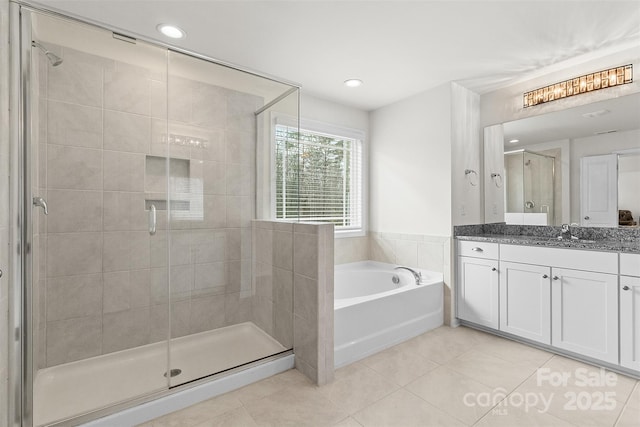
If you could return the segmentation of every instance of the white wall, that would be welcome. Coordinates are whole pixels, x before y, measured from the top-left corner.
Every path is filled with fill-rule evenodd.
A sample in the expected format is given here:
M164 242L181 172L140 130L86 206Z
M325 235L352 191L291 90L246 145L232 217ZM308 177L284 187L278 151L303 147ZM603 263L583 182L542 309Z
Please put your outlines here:
M484 174L482 163L482 157L481 136L479 124L479 108L480 96L473 92L455 83L451 83L451 103L451 152L452 166L451 183L453 192L452 197L452 217L453 225L481 224L484 220L484 206L483 202ZM464 173L468 170L475 172Z
M429 235L434 236L449 236L451 232L451 92L449 83L371 112L370 117L370 230L380 232Z
M369 124L369 116L368 112L321 99L312 96L305 93L303 88L300 105L300 114L302 118L326 123L339 126L363 131L368 134Z
M8 0L0 0L0 269L3 273L0 283L0 427L8 425L8 303L9 270L8 266L9 224L9 198L8 194L9 178L9 132L8 105L9 101L8 88L8 60L9 56L8 47Z

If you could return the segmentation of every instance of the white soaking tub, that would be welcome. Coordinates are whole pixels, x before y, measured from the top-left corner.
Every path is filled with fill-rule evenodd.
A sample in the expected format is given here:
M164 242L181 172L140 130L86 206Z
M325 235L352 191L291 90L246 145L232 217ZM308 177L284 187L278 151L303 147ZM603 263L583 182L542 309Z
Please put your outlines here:
M414 269L422 274L422 281L418 285L412 273L403 269L395 269L397 265L368 261L336 265L334 287L335 298L334 305L335 314L334 323L334 363L336 368L346 365L440 326L443 324L443 274L419 269Z

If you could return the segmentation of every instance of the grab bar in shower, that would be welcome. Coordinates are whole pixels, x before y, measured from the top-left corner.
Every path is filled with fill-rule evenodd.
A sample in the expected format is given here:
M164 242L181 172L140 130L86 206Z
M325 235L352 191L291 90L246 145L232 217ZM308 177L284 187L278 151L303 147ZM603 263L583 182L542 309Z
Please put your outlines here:
M156 212L156 208L154 204L150 204L149 215L149 234L151 235L155 235L156 233L156 223L157 219Z

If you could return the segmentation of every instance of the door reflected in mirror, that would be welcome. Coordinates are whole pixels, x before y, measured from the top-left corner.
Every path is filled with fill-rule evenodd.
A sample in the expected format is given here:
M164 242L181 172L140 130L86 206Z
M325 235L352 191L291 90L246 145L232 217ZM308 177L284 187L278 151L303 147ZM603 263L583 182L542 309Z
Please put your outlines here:
M509 224L543 225L578 224L582 226L613 227L638 227L640 212L640 93L608 100L510 122L504 123L505 181L504 189L505 203L505 221Z

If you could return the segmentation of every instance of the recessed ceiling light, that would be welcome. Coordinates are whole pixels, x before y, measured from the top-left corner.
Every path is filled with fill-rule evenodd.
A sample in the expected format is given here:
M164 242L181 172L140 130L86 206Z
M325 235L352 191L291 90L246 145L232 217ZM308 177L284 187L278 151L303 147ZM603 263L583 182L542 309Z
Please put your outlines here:
M349 79L344 81L344 85L348 87L358 87L362 85L363 84L362 80L356 79Z
M511 143L518 143L519 141L519 139L512 139L508 142Z
M160 24L155 28L163 34L168 37L176 39L185 38L186 34L183 30L175 26L167 24Z

